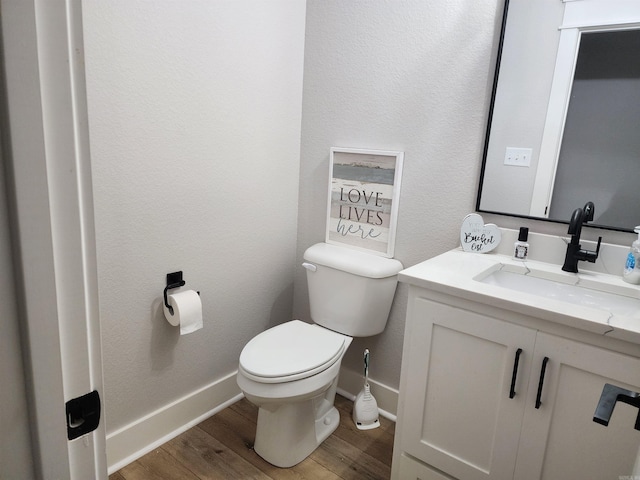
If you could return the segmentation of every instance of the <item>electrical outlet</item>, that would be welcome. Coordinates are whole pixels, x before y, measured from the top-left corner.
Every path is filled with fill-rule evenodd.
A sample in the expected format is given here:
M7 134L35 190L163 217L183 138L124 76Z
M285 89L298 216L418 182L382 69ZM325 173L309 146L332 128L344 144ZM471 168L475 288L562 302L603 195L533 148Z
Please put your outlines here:
M508 165L525 167L529 167L531 159L532 153L532 148L521 148L507 147L506 150L504 162L504 165Z

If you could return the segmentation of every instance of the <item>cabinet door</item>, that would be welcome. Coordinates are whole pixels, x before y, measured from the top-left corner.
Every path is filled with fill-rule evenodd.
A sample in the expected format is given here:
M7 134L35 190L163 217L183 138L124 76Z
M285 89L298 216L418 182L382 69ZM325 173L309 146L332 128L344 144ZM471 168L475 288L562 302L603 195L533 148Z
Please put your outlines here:
M412 458L410 458L403 453L398 458L399 463L398 474L398 478L402 480L450 480L450 478L432 469L418 461Z
M506 479L513 476L530 370L536 331L465 310L445 305L421 298L415 298L408 328L409 342L403 361L403 375L407 379L403 394L404 413L401 419L401 449L453 477L466 480L495 478ZM515 357L520 348L518 371L513 384L515 395L510 399Z
M640 392L640 359L542 333L539 332L534 355L534 367L531 375L515 478L520 480L533 479L596 479L601 480L631 477L640 445L640 432L634 429L638 409L620 402L616 404L608 426L601 425L592 421L604 384L609 383L625 389ZM549 359L542 385L540 390L540 368L545 357ZM535 406L539 390L539 409Z

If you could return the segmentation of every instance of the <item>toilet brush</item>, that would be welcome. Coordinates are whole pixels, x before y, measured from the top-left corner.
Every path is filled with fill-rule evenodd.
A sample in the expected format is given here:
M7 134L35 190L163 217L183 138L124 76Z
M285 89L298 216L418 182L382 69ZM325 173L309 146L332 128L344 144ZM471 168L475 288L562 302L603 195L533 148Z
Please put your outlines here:
M358 429L363 430L373 429L380 426L378 415L378 408L376 400L370 392L370 387L368 381L369 355L369 350L365 348L364 355L364 388L359 392L354 401L352 418Z

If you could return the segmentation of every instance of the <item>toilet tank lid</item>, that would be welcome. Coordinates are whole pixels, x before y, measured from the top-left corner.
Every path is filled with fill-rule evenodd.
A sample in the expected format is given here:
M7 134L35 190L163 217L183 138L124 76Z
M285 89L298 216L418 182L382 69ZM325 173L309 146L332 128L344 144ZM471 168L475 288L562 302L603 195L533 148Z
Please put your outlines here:
M363 277L374 278L384 278L396 275L403 269L402 263L395 259L384 257L350 248L324 243L318 243L308 248L305 252L303 256L306 261L332 268Z

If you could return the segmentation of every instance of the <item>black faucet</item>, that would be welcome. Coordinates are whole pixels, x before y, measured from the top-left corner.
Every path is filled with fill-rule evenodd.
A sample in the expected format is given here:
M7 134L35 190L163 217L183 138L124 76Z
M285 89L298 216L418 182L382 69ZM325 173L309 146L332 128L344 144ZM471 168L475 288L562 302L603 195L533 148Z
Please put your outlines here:
M564 264L562 268L563 271L578 273L577 265L579 261L587 261L594 264L597 258L598 258L602 237L599 237L596 250L594 251L582 250L580 243L581 230L584 223L593 220L595 208L593 202L587 202L583 208L577 208L572 215L567 233L571 235L571 240L567 247Z

